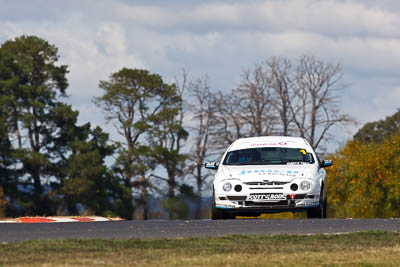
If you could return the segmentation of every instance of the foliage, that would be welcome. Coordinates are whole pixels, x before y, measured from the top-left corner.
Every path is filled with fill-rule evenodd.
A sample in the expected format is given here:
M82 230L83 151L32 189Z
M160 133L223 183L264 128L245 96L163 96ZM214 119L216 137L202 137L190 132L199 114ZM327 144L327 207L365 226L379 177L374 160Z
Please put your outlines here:
M187 83L185 72L183 83L165 83L160 75L151 73L147 70L123 68L98 85L104 93L93 101L104 111L106 120L115 126L124 141L112 144L108 135L99 127L92 129L89 123L77 125L79 113L61 100L66 97L68 67L58 64L58 48L37 36L21 36L1 44L0 52L0 211L11 217L21 212L28 215L77 214L83 212L99 215L116 215L126 218L132 218L134 199L143 211L143 219L147 219L149 208L149 194L156 193L164 196L163 207L169 211L170 219L188 217L191 202L196 202L200 208L202 190L206 188L210 173L203 170L203 164L207 157L214 156L235 139L246 136L271 135L299 135L305 137L316 148L331 138L329 132L332 127L355 122L347 115L342 113L337 105L339 99L338 90L343 89L341 65L323 62L310 55L302 55L295 64L285 58L272 58L244 72L242 82L228 94L211 92L207 76ZM339 217L400 217L400 145L400 111L383 120L366 124L343 149L334 155L335 165L328 169L330 214ZM196 193L186 184L188 176L196 182ZM106 165L106 158L116 157L111 168ZM183 153L186 143L191 145L190 154ZM189 90L190 98L184 99L185 88ZM185 128L189 128L193 138L187 143L189 133ZM189 121L184 112L190 114L190 124L183 124Z
M6 211L8 204L6 199L4 193L2 186L0 184L0 218L1 218L5 217L6 213Z
M55 140L58 133L63 131L57 119L68 119L68 114L75 114L64 104L58 101L58 97L63 97L68 84L65 76L68 71L66 65L56 66L58 55L57 48L46 41L35 36L22 36L5 42L1 47L1 67L4 72L1 77L0 90L0 101L2 105L2 123L5 127L6 131L2 139L7 143L11 144L12 157L22 166L18 171L27 178L26 182L33 181L34 190L32 197L34 204L29 212L33 214L51 214L51 203L44 193L43 183L52 176L54 151L61 148L55 148ZM53 115L62 107L67 107L63 116L55 119Z
M152 74L146 70L122 68L119 72L111 74L109 81L101 81L99 87L105 92L102 96L95 98L94 103L104 111L106 119L114 124L118 132L125 140L120 145L118 158L113 169L118 173L126 186L140 192L139 202L144 210L144 219L147 218L148 205L147 196L149 190L153 191L157 189L151 179L155 170L159 166L163 166L169 176L162 179L168 182L169 196L173 199L176 183L174 178L180 174L180 166L185 158L180 152L181 142L188 135L182 126L182 121L176 118L180 115L179 110L182 100L178 93L174 84L170 85L164 82L159 74Z
M398 131L392 136L383 140L383 143L364 143L357 139L350 142L333 157L335 163L332 167L327 169L329 213L334 217L361 217L365 218L384 217L400 217L400 131Z
M182 184L179 188L179 194L172 198L167 197L161 200L161 204L162 208L168 211L169 215L169 219L175 220L176 219L187 219L191 217L191 206L199 201L199 196L194 192L192 187L186 184ZM193 214L196 216L198 214Z
M7 106L0 104L0 188L2 188L3 194L9 196L16 197L17 193L17 178L18 174L13 167L16 161L12 155L12 146L10 141L8 138L7 130L7 125L5 122L6 119L2 112L2 109ZM3 99L0 95L0 100Z
M112 214L130 218L132 211L132 199L129 191L122 187L105 164L105 158L114 154L115 147L108 144L108 135L98 128L92 130L89 123L78 127L77 122L79 113L70 106L62 102L60 98L67 98L66 89L68 85L66 77L68 71L65 65L57 66L58 56L58 49L45 40L35 36L22 36L5 42L0 49L0 187L5 188L4 194L10 198L8 215L14 216L19 214L32 215L78 214L77 205L83 205L87 212L99 215Z
M184 112L183 107L183 97L185 86L178 87L177 84L172 84L169 94L169 100L157 118L155 126L149 133L149 142L153 149L153 155L158 165L162 167L166 173L167 177L165 178L161 177L161 179L167 181L168 187L168 198L173 199L175 198L175 192L178 187L177 177L184 177L185 161L188 156L181 151L189 134L183 127ZM160 178L159 174L154 176Z
M396 113L390 116L388 116L383 120L376 121L367 123L354 135L354 139L360 140L362 142L380 142L396 133L400 128L400 108Z
M78 204L83 205L85 213L104 216L120 216L126 218L131 218L132 214L132 197L130 191L125 189L123 185L119 184L117 179L105 164L105 158L112 155L115 151L116 147L108 144L108 134L104 133L100 127L90 130L90 125L85 125L86 134L86 137L80 139L76 138L69 144L73 153L68 157L64 169L64 180L59 189L54 192L61 203L61 207L65 207L68 211L68 214L79 214L77 208Z
M187 218L188 211L188 207L183 201L183 200L177 197L171 198L165 197L167 198L165 198L161 200L161 204L162 208L168 211L169 217L170 220L183 219Z

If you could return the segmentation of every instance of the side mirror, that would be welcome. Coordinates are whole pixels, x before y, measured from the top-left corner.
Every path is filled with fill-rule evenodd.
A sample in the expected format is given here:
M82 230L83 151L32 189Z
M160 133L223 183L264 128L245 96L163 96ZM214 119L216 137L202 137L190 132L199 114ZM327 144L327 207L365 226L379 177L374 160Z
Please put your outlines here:
M210 169L212 169L217 170L219 166L217 162L213 161L209 162L205 162L205 168Z
M327 167L332 166L333 162L332 160L322 160L322 164L321 165L323 166L320 166L324 168Z

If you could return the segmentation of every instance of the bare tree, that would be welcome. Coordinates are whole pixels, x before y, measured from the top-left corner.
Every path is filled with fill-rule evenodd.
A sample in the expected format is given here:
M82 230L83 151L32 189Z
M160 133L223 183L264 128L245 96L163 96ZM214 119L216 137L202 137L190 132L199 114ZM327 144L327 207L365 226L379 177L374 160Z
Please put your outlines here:
M250 69L244 71L242 81L237 88L227 94L219 93L216 98L216 109L215 119L219 134L213 139L213 143L225 146L231 143L236 139L249 136L282 135L298 135L307 139L317 149L321 144L331 139L330 130L335 126L342 126L355 122L347 114L343 114L338 107L340 91L347 86L340 83L342 76L342 70L340 64L325 63L311 55L302 55L294 65L291 60L283 57L273 57Z
M291 109L296 110L298 109L296 105L295 97L296 97L293 90L294 86L294 80L292 76L292 65L289 59L273 57L265 62L267 68L266 75L270 77L272 90L271 97L269 104L273 107L274 112L280 115L277 120L277 124L279 125L277 133L280 135L287 136L291 133L293 133L291 126L294 120L293 115Z
M273 106L270 104L272 100L272 81L270 76L262 65L258 65L252 71L248 70L243 72L243 82L232 92L238 103L237 107L239 116L248 126L244 128L250 131L244 135L249 136L263 136L272 134L276 125L276 116L273 112Z
M273 106L270 104L272 95L272 85L269 73L266 73L262 65L258 65L254 70L245 70L243 73L243 79L240 85L227 94L219 92L215 99L216 110L214 123L217 129L217 133L213 139L213 143L218 145L218 147L225 147L230 144L235 140L243 137L272 135L276 126L276 116L273 111Z
M214 120L213 124L214 124L216 128L217 134L213 136L211 142L216 149L221 149L225 148L235 140L247 136L249 131L248 126L243 119L240 108L240 99L232 92L228 94L225 94L220 91L215 96L214 101L215 109Z
M204 169L204 163L207 157L212 156L212 152L216 153L210 141L215 132L215 120L214 115L216 110L214 98L210 88L208 76L204 76L194 81L190 82L188 89L190 94L190 97L187 102L187 109L192 115L190 131L191 131L193 138L193 143L188 160L188 172L190 176L194 178L196 184L197 198L196 217L200 218L201 199L203 190L205 189L212 174Z
M304 55L300 57L296 68L295 85L294 90L297 97L297 110L292 102L291 109L293 114L293 118L300 135L308 140L316 150L324 141L328 141L332 137L328 131L334 126L352 124L356 122L348 115L341 112L338 106L340 96L339 92L346 87L341 81L342 77L342 69L340 64L335 64L327 63L317 59L311 55Z
M216 101L218 111L216 116L220 134L216 137L219 139L224 138L224 145L232 143L235 139L250 136L287 135L291 134L295 129L294 125L293 114L290 106L298 103L294 99L296 96L293 91L294 85L294 81L291 62L287 59L274 57L257 65L252 69L245 70L242 75L243 79L237 88L232 90L229 94L219 94ZM297 107L291 107L296 111Z

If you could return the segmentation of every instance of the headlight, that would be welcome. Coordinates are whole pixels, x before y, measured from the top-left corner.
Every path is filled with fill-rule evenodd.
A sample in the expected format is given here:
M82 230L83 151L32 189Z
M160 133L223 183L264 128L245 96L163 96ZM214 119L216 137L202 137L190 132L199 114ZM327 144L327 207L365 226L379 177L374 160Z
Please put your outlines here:
M306 191L308 191L311 187L311 183L307 181L302 181L300 185L301 190Z
M227 182L223 184L223 190L227 192L231 190L232 188L232 184L229 182Z

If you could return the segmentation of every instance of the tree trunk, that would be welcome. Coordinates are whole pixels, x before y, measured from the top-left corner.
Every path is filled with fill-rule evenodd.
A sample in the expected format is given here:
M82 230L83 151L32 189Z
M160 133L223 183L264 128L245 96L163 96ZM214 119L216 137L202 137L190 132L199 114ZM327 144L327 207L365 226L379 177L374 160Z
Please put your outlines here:
M147 220L148 218L148 212L149 208L148 206L147 191L147 187L145 183L145 181L142 185L141 200L142 205L143 209L143 220Z
M38 172L36 171L31 171L31 176L34 182L34 193L33 197L34 207L34 213L36 213L32 215L46 215L48 212L48 206L43 199L44 198L43 193L43 186L41 185L40 176Z

